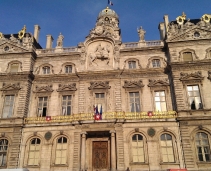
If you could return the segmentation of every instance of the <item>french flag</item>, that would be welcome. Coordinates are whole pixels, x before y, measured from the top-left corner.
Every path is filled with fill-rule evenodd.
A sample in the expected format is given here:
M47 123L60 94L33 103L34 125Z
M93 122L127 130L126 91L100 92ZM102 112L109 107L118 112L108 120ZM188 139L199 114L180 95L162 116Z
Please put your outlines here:
M113 4L111 0L108 0L108 5L114 6L113 5Z

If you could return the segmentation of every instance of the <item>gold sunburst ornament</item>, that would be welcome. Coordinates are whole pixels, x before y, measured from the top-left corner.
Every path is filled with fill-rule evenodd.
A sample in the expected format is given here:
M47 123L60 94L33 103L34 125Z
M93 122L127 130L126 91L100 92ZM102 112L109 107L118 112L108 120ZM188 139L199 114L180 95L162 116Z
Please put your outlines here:
M18 36L20 40L21 39L23 38L26 31L26 26L24 24L24 27L18 32Z
M211 18L211 15L209 14L205 14L202 16L202 20L206 22L207 23L209 23Z
M183 24L185 19L186 19L186 15L183 11L182 16L178 16L176 19L178 24L181 25Z

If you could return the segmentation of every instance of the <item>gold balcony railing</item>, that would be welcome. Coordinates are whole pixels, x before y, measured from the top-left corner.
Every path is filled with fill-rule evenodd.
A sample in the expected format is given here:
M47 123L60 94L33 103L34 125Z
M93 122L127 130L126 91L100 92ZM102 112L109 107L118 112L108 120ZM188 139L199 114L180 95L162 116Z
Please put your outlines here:
M137 113L125 112L107 112L102 114L102 120L112 120L117 119L130 120L134 120L153 119L161 119L172 118L176 118L177 114L175 111L166 111L164 112L141 112ZM65 116L57 116L39 117L29 117L24 119L25 124L32 124L51 123L55 123L70 122L70 123L78 121L94 121L95 119L95 118L93 113L89 113L85 114L76 114Z

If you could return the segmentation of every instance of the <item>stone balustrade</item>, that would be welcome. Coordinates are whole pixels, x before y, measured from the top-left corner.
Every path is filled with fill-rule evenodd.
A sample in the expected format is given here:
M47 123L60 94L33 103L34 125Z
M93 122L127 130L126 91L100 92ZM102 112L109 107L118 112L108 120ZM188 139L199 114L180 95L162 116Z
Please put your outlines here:
M163 41L159 40L154 40L156 41L151 41L137 42L123 43L122 45L122 49L129 48L134 48L149 47L158 46L162 46L164 45Z
M38 49L36 50L37 54L44 54L59 53L64 53L73 52L77 52L78 50L78 48L76 47L70 47L66 48L60 48L46 49Z
M102 114L102 120L125 119L123 120L132 120L151 119L157 119L176 118L177 116L177 115L176 111L165 111L163 112L141 112L137 113L127 112L107 112ZM38 117L31 117L25 118L24 123L26 124L45 123L50 123L52 122L57 123L66 122L85 121L91 121L95 120L94 118L94 114L92 113L89 113L85 114L74 114L67 116L56 116Z

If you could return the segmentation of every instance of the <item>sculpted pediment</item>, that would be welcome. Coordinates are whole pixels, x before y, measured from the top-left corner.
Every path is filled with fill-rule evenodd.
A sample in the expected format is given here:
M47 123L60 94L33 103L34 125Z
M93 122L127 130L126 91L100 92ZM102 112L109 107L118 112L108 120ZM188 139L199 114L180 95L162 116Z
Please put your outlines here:
M77 90L76 85L76 83L71 83L73 84L65 84L67 85L63 84L59 84L59 89L58 87L57 92L70 91L76 91Z
M88 88L89 90L98 89L110 89L111 87L110 85L109 87L109 82L107 81L103 82L101 81L98 81L94 82L90 82L90 87Z
M53 92L52 85L47 85L43 86L36 86L35 91L33 92L37 93L40 93Z
M11 84L6 84L4 83L2 88L0 90L3 91L17 91L21 89L20 86L20 84L19 83L15 84L9 83Z
M182 33L178 32L175 32L173 35L169 33L167 41L170 42L178 41L191 40L206 39L210 39L211 37L211 30L207 28L202 28L199 26L196 25L194 26L190 29L184 30L180 32Z
M167 79L159 79L157 80L149 79L149 84L148 85L149 87L162 86L169 86L169 80Z
M144 87L142 80L136 81L129 81L125 80L124 83L123 89L124 88L140 88Z
M200 81L204 79L204 77L202 75L201 71L198 71L194 73L185 73L181 72L180 75L180 80L183 81L196 80Z
M16 42L13 42L9 40L8 40L4 42L0 42L0 53L4 53L17 52L27 52L28 50L27 48L23 47Z

